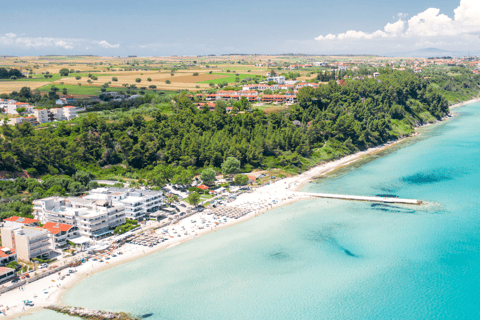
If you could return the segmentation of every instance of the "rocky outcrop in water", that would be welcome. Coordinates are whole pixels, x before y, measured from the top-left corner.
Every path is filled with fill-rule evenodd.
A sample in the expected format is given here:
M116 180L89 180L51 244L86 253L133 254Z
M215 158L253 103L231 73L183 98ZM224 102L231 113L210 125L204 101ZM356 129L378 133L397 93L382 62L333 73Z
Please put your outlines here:
M126 313L120 312L114 312L100 311L91 309L76 307L64 306L66 307L56 306L49 306L45 308L48 309L53 310L63 314L79 317L84 319L95 320L115 319L122 320L137 320L141 318L136 317Z

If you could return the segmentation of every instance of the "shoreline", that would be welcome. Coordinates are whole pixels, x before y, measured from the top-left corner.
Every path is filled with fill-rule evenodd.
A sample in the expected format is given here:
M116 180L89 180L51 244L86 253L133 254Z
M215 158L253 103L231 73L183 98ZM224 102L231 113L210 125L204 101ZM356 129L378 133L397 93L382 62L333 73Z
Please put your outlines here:
M441 123L454 115L445 117L441 120L415 128L415 134L362 151L331 161L320 164L299 175L277 181L268 185L256 188L253 192L240 194L235 200L226 206L242 206L248 203L258 203L261 207L238 219L231 219L214 227L195 231L195 235L189 235L185 237L175 238L172 242L162 243L151 248L143 247L129 243L114 251L123 251L122 255L102 263L90 260L76 268L77 272L70 275L63 280L58 280L58 274L53 274L25 286L23 291L18 288L0 295L1 305L0 310L4 310L6 305L10 307L3 319L11 319L41 311L45 306L54 304L66 306L64 299L67 292L73 287L82 281L95 274L158 252L175 247L201 236L247 221L271 210L303 200L313 198L295 195L292 191L300 191L306 183L351 165L367 156L376 154L407 140L419 136L417 129L435 124ZM202 219L203 214L199 213L163 229L192 225L189 221ZM480 101L479 97L471 100L449 106L450 110ZM26 310L22 310L23 306L22 299L34 300L35 306ZM61 275L65 275L68 269L64 269Z

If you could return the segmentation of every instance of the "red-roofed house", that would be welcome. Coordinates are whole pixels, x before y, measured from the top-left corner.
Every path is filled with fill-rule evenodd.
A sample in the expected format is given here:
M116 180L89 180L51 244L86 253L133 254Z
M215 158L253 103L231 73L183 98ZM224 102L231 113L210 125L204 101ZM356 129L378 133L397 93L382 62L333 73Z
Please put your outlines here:
M46 230L52 235L52 241L55 249L60 247L67 246L67 240L75 238L80 236L79 232L78 227L71 225L52 222L48 222L42 227Z
M6 265L11 262L17 260L17 255L15 251L16 250L9 249L11 248L0 247L0 265Z
M202 109L206 104L209 107L210 111L214 111L215 107L215 103L211 102L207 103L198 103L197 105L197 109Z
M34 227L39 225L39 220L21 217L15 216L13 216L8 218L4 219L4 226L7 227L15 227L19 228L23 226L30 226Z
M200 185L196 187L203 190L205 190L209 189L209 187L204 185Z

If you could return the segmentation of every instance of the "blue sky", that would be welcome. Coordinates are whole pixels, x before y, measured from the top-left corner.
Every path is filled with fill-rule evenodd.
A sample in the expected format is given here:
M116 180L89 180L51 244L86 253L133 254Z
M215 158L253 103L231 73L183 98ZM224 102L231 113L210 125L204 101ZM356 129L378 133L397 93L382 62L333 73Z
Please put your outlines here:
M52 1L27 1L18 0L2 3L0 14L0 55L87 54L122 56L133 54L140 56L157 56L238 53L285 53L289 52L318 54L361 53L384 54L392 52L406 52L431 47L449 50L480 50L478 38L480 31L480 0L383 0L321 0L313 1L299 0L251 1L194 1L190 0L162 1L141 0L137 1L108 0L64 2Z

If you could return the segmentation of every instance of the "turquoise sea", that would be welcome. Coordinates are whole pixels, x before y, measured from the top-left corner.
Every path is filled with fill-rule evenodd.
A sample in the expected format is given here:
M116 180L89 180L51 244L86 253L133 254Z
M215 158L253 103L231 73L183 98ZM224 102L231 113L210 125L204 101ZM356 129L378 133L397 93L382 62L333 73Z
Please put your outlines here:
M241 224L209 234L196 240L92 276L69 291L64 299L71 305L116 311L125 311L140 315L154 313L149 319L462 319L480 319L480 104L473 104L457 110L459 117L423 129L423 134L368 160L305 186L304 190L362 195L388 194L427 201L423 207L327 200L312 200L300 202L277 209ZM65 319L51 312L43 312L23 318L27 320L46 319Z

